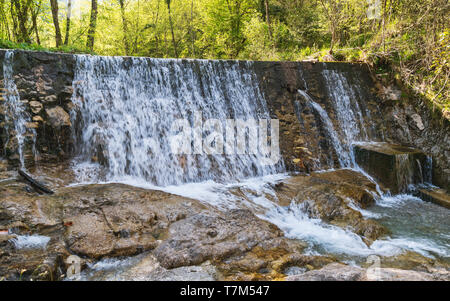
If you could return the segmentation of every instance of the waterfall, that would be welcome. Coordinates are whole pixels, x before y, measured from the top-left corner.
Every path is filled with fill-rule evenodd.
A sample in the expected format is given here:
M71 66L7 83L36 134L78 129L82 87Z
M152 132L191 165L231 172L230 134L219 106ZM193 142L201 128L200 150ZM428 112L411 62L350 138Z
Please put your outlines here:
M347 167L351 166L350 158L348 152L345 152L338 135L331 120L326 111L307 94L307 92L298 89L299 94L303 96L306 100L308 105L311 109L317 113L327 133L329 139L332 144L337 156L339 161L340 167Z
M324 70L323 73L329 95L332 101L336 112L336 116L339 121L343 134L347 144L350 144L361 139L367 139L368 135L365 126L362 111L358 102L358 92L356 91L357 85L351 85L342 73L331 70Z
M17 151L19 156L20 164L22 168L25 166L25 162L24 149L27 136L31 136L35 140L35 131L31 128L27 128L27 124L31 119L29 115L26 111L23 104L20 99L20 96L13 77L13 68L14 50L9 50L5 52L3 64L4 87L6 92L5 99L6 108L5 121L5 126L8 139L10 139L11 131L14 131L15 138L17 142ZM5 144L6 145L10 144L8 140Z
M410 185L414 183L415 168L420 167L420 161L418 165L413 157L408 154L399 154L395 156L396 173L397 181L399 188L399 192L407 192L409 189L408 185Z
M323 70L322 74L325 80L327 91L333 105L341 134L341 138L343 142L344 150L350 158L350 166L356 166L352 145L356 142L361 141L366 141L369 139L364 120L362 111L358 101L358 96L357 85L350 84L347 79L342 73L332 70Z
M172 132L172 126L180 119L188 120L190 125L194 125L205 120L218 120L222 129L226 127L225 122L231 119L254 120L270 118L266 102L260 90L251 62L191 60L172 60L141 58L99 57L78 55L75 73L73 101L77 108L72 114L78 158L80 162L89 162L94 153L107 167L107 180L113 180L128 176L141 179L161 186L209 180L225 181L276 173L284 170L283 161L271 165L263 164L263 155L259 152L242 155L234 154L206 154L176 155L171 152L169 137ZM204 137L208 132L198 133L198 129L192 134ZM234 144L227 135L225 145Z

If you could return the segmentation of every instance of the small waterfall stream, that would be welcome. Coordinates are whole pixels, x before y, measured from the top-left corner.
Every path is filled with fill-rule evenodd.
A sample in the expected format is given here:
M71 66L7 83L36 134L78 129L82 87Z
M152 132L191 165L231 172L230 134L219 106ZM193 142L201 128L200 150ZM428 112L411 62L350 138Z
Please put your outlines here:
M77 65L74 82L75 93L72 101L79 107L79 115L73 115L74 123L79 124L75 131L75 138L79 147L78 152L80 161L89 161L93 154L105 157L108 167L108 180L119 179L127 176L145 180L157 185L169 185L210 180L222 181L271 174L285 170L282 162L270 165L263 164L264 156L261 152L238 154L221 153L205 155L202 151L201 140L199 147L196 141L188 142L189 146L193 146L193 154L177 156L171 152L169 136L173 134L171 128L179 119L184 119L194 126L192 136L204 139L207 133L206 120L218 121L215 125L223 132L227 127L226 120L239 119L244 121L270 119L266 102L259 89L251 62L191 60L168 60L140 58L101 57L79 56L77 58ZM230 134L221 142L228 146L235 147L233 127Z
M345 76L341 73L331 70L323 70L323 76L325 80L328 93L332 100L337 118L343 134L344 144L350 147L352 143L362 140L366 140L369 139L361 108L358 102L356 87L348 82ZM347 149L349 153L353 152L349 149Z
M5 99L6 109L5 120L5 124L7 135L13 130L17 145L17 150L21 168L25 167L25 154L24 156L26 139L31 136L34 141L35 137L35 130L31 128L27 128L27 124L31 119L20 99L20 96L14 81L13 68L14 50L9 50L5 52L5 57L3 63L3 67L4 87L6 92ZM8 145L9 141L4 144Z

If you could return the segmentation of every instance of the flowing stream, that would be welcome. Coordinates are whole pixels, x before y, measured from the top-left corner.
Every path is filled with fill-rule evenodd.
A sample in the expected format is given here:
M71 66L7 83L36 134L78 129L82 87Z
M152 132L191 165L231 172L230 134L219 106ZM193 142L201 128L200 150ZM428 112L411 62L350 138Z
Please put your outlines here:
M9 132L10 127L14 129L15 136L13 138L17 144L17 152L19 157L20 165L23 169L25 162L24 150L27 136L35 137L35 130L31 128L27 128L27 123L31 121L31 119L22 102L14 80L13 71L14 50L9 50L5 52L5 57L3 63L3 72L5 95L5 103L6 107L5 118L5 122L6 132ZM6 141L5 145L9 145L10 141ZM33 147L34 143L32 143Z
M302 207L293 202L288 206L279 206L273 186L289 177L282 159L268 162L267 157L280 151L275 131L277 124L270 121L270 113L252 62L233 61L181 60L109 57L77 55L72 100L76 108L72 113L73 135L76 147L73 168L78 177L75 185L86 183L124 183L140 187L161 190L195 199L224 210L232 208L249 208L258 216L277 225L290 238L303 240L309 243L308 254L333 254L347 262L362 262L370 254L389 256L410 250L429 257L449 258L450 238L447 231L450 227L447 210L406 194L391 196L378 189L375 206L364 210L354 206L363 216L377 220L391 230L390 236L376 241L368 248L361 237L348 230L308 217ZM378 140L369 134L369 113L364 108L357 85L351 85L343 73L333 70L325 70L322 74L333 112L328 111L305 91L298 91L322 125L340 163L333 168L348 168L363 174L372 181L377 183L356 164L353 147L356 142ZM7 125L14 127L21 167L25 166L24 149L28 131L26 125L30 118L25 110L14 82L13 71L13 51L7 51L3 65L7 110ZM409 159L400 156L397 163L405 166L401 181L409 182L411 177ZM184 146L185 153L174 153L171 139L183 132L189 134L176 141ZM431 182L431 160L422 173L424 182ZM16 241L18 245L26 245L37 238L31 237ZM242 154L237 151L242 143L248 147ZM243 128L243 140L233 140ZM257 133L259 143L253 144L252 133ZM233 194L233 188L242 191L244 196ZM270 154L262 149L272 146ZM238 120L242 122L241 128L237 125Z
M389 256L409 250L431 257L448 258L450 241L444 230L449 228L448 216L445 210L409 195L389 196L379 190L376 207L364 210L354 207L366 217L375 219L388 226L392 232L389 238L377 240L369 248L359 236L347 230L310 218L294 203L287 207L277 205L273 184L288 177L282 161L272 165L262 165L262 158L260 153L239 155L219 154L208 155L197 153L181 157L171 154L169 138L171 127L177 119L184 118L193 126L196 122L196 113L201 112L201 120L219 119L224 129L226 119L270 119L266 101L260 90L251 62L187 60L173 60L133 58L77 56L77 67L75 72L73 101L78 107L78 113L72 115L75 126L74 134L78 147L75 168L81 182L119 182L152 189L158 189L196 199L222 209L241 207L250 208L261 218L269 221L280 227L288 237L307 241L311 245L308 251L312 254L334 254L350 262L361 261L371 254ZM355 162L353 147L354 142L370 140L363 117L369 112L363 112L359 103L358 88L350 85L343 74L333 70L324 70L323 75L328 95L332 102L338 126L333 123L328 113L304 91L298 91L306 100L311 109L316 112L325 128L339 160L339 168L351 168L371 178L360 169ZM403 230L420 221L407 217L427 209L427 216L420 219L423 231L410 232ZM107 168L102 168L91 160L93 154L104 159ZM245 193L246 198L240 198L229 191L236 187ZM441 226L435 235L428 234L437 223Z

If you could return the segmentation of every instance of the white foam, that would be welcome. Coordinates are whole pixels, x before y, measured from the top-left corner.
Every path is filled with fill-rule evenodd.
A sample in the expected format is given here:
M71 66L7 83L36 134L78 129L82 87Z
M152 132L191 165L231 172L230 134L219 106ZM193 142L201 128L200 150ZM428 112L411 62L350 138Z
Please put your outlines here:
M50 240L50 237L39 235L19 235L14 238L10 240L14 245L16 249L45 249L47 245Z
M407 194L399 194L401 195L396 195L392 196L388 195L384 195L380 198L375 201L378 206L391 208L396 207L402 206L403 205L407 202L423 202L421 199Z
M449 252L436 244L429 240L422 239L400 238L389 238L385 240L378 240L373 243L371 247L378 249L386 249L390 248L392 249L396 248L401 251L405 251L406 250L416 252L426 257L434 257L434 254L445 257L449 257Z
M382 217L382 215L378 213L375 213L369 210L363 209L356 204L355 203L352 199L347 199L347 205L354 210L355 210L361 213L363 217L368 218L372 218L377 219Z

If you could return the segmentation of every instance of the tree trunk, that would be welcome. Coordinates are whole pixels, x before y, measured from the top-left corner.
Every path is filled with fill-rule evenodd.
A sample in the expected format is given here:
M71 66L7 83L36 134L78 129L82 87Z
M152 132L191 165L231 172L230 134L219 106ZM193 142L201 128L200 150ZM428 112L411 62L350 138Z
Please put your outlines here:
M64 45L68 45L70 31L71 15L71 8L72 4L71 0L68 0L67 12L66 25L65 36Z
M174 33L172 20L171 15L171 10L170 6L171 0L166 0L167 6L168 4L169 21L171 30L172 40L173 45L175 53L176 58L180 57L178 55L177 44L176 42Z
M124 0L119 0L119 4L120 4L122 20L124 39L124 43L125 51L126 55L129 55L130 53L128 38L128 25L127 20L125 14L125 9Z
M24 42L29 43L31 42L28 27L27 29L28 16L32 2L32 0L21 1L19 0L13 0L13 3L11 3L11 13L14 25L16 31L16 35L18 42ZM17 17L17 22L15 21Z
M59 23L58 16L58 4L57 0L50 0L51 5L51 9L52 13L53 21L55 29L55 35L56 47L58 47L62 45L62 41Z
M17 41L18 41L18 33L17 26L18 28L16 17L14 10L14 6L13 3L10 3L10 11L12 23L12 35L14 40Z
M40 11L41 1L39 1L38 0L37 5L35 10L32 10L32 18L33 28L35 32L36 37L36 41L38 45L41 45L38 28L37 25L37 17Z
M190 21L190 29L191 43L192 51L191 49L191 54L194 59L195 55L195 34L193 26L193 22L194 18L193 16L194 0L191 0L191 7L190 12L191 16Z
M272 40L272 32L270 18L269 4L269 0L265 0L265 10L266 18L266 22L268 26L269 34L269 35Z
M97 0L91 0L91 12L90 23L88 32L88 36L86 45L89 50L93 52L94 44L94 40L96 29L97 15L98 11L97 4Z

